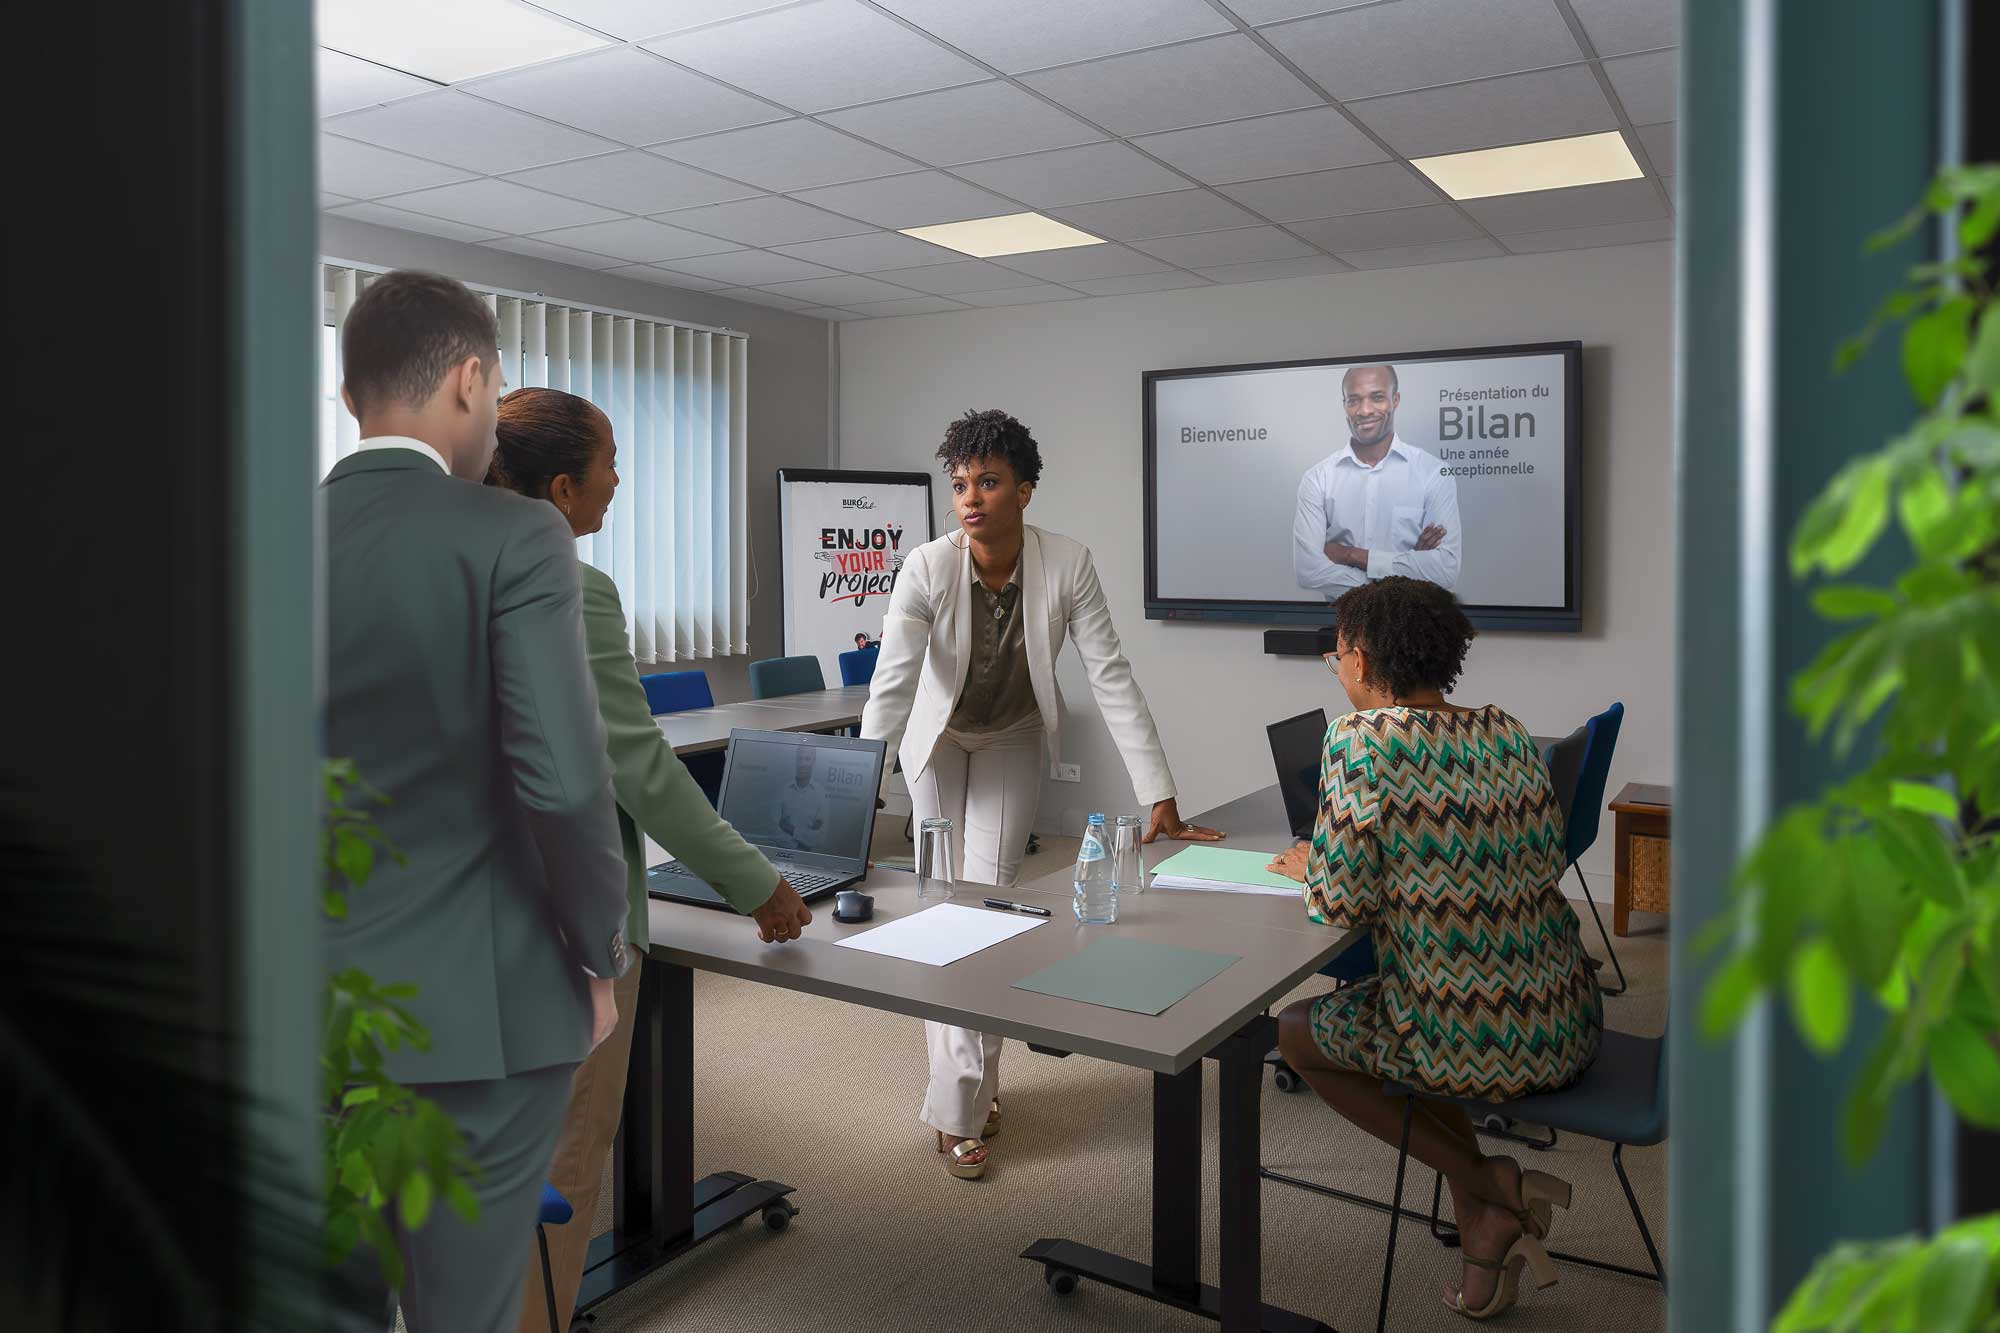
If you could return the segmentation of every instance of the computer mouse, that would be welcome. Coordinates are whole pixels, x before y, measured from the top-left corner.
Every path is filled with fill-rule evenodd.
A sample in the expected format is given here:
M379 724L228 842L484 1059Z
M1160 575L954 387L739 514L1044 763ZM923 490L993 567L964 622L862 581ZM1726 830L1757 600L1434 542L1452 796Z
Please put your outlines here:
M835 898L834 919L840 922L855 923L872 919L874 901L870 895L852 889L839 892Z

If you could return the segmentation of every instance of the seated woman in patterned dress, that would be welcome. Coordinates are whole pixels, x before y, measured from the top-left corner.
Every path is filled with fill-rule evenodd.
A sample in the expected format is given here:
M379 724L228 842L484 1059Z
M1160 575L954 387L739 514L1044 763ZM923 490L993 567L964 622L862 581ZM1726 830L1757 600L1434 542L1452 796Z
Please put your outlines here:
M1565 836L1547 773L1526 727L1494 705L1471 709L1446 702L1475 631L1450 593L1428 582L1391 576L1355 588L1335 603L1337 651L1326 656L1356 710L1334 722L1326 734L1315 835L1274 861L1271 869L1303 881L1307 915L1324 925L1371 930L1379 973L1356 985L1286 1007L1280 1021L1282 1057L1343 1117L1390 1145L1401 1141L1406 1103L1383 1090L1389 1081L1456 1098L1503 1100L1572 1083L1597 1055L1602 1002L1581 943L1578 922L1559 888ZM1542 1245L1553 1206L1568 1207L1568 1183L1482 1152L1469 1115L1451 1104L1420 1100L1409 1129L1410 1154L1446 1177L1462 1237L1461 1283L1443 1294L1450 1309L1482 1320L1513 1305L1524 1264L1544 1287L1556 1279Z

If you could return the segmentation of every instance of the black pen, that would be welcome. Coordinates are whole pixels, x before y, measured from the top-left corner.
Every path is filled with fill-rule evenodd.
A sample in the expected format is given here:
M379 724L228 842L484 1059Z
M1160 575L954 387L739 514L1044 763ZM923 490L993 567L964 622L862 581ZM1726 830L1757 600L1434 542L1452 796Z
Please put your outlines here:
M992 898L986 898L982 900L985 906L997 910L1013 911L1047 918L1052 914L1046 909L1030 905Z

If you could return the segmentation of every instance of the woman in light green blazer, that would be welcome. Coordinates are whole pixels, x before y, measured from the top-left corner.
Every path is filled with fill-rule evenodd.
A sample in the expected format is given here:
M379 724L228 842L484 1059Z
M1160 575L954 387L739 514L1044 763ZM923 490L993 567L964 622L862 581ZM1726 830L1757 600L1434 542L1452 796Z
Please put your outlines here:
M598 568L579 564L586 649L607 737L627 875L629 906L626 941L643 951L648 943L645 836L650 836L719 891L740 912L753 918L765 942L796 940L812 916L798 895L770 864L718 815L654 723L629 645L625 618L614 582ZM578 537L598 532L618 483L614 429L604 413L581 397L550 388L522 388L500 399L497 427L498 446L485 481L555 505ZM548 1179L575 1207L572 1222L547 1229L556 1308L565 1326L573 1308L594 1219L603 1163L618 1130L641 970L636 966L614 985L619 1021L617 1030L580 1066ZM525 1333L546 1327L547 1307L539 1261L529 1262L519 1327Z

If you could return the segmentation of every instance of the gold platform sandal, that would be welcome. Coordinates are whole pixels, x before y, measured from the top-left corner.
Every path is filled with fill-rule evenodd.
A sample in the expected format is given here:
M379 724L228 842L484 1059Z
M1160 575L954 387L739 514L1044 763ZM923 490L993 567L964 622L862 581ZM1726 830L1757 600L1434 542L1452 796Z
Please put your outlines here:
M1485 1321L1513 1307L1519 1297L1519 1273L1524 1266L1531 1272L1539 1289L1544 1289L1557 1283L1558 1274L1541 1241L1525 1233L1514 1241L1505 1254L1498 1260L1486 1260L1461 1251L1461 1258L1465 1264L1499 1274L1495 1289L1485 1306L1475 1309L1467 1306L1462 1287L1454 1293L1454 1302L1449 1306L1457 1313L1472 1320Z
M949 1173L956 1178L967 1180L977 1180L982 1177L987 1163L987 1146L981 1138L964 1139L950 1147L946 1167ZM948 1153L942 1131L935 1131L937 1149L940 1154Z
M993 1100L991 1110L984 1126L982 1137L989 1140L996 1137L1000 1131L1001 1125L1001 1109L997 1095Z

